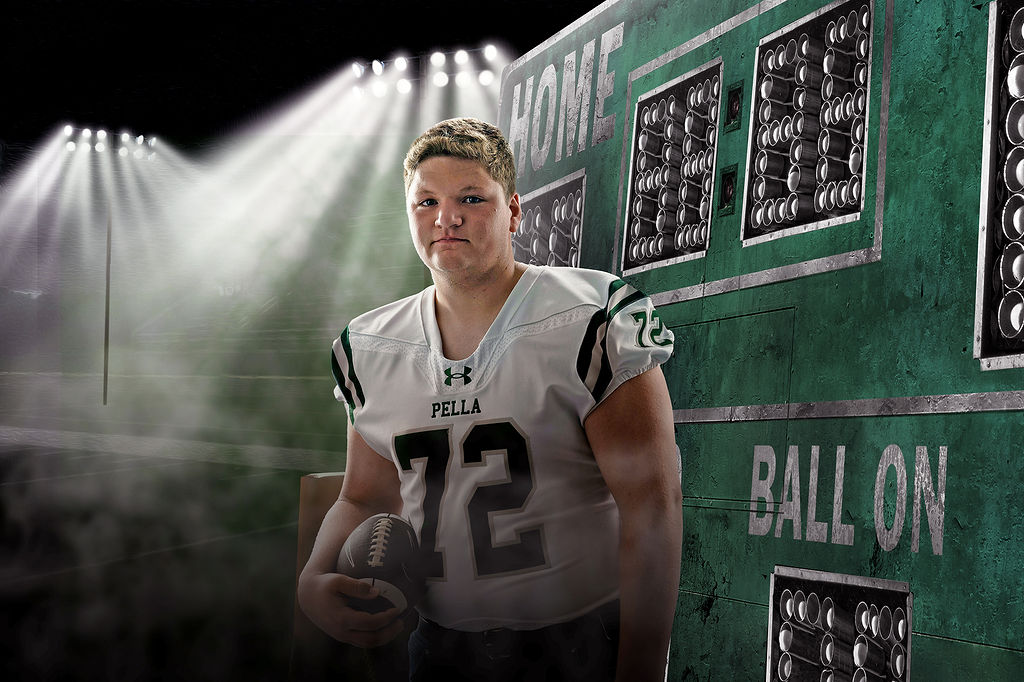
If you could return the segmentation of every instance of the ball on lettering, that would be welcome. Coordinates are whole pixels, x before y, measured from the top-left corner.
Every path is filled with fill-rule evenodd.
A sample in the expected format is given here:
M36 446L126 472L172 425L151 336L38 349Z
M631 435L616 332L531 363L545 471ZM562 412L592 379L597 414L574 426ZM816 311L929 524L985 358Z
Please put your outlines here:
M374 614L395 607L404 615L415 606L422 597L425 590L425 581L422 570L423 564L415 532L408 522L395 514L381 513L369 517L355 528L347 538L339 554L337 565L337 572L370 584L379 590L379 596L370 600L349 598L349 607Z

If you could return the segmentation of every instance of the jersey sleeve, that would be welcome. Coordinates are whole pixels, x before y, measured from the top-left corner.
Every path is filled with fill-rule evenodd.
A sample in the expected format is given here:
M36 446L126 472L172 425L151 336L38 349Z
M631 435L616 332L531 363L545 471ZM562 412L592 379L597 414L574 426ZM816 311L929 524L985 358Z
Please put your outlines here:
M350 423L354 426L360 409L364 403L363 391L355 370L351 345L349 339L349 329L347 326L339 337L333 342L332 355L332 372L335 380L334 395L336 400L345 402L347 409Z
M650 298L622 280L618 279L610 283L606 306L591 317L577 358L577 369L579 376L593 397L595 408L624 382L668 360L672 353L674 336L672 332L662 321Z

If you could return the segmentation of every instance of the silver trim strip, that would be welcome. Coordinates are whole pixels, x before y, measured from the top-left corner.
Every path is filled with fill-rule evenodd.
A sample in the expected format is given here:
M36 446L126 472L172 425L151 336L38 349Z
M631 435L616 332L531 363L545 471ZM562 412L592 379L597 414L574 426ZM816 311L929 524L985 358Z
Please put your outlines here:
M828 572L781 565L776 565L773 575L788 578L862 587L866 587L910 594L910 587L908 582L864 576ZM768 606L773 607L775 602L771 602Z
M584 178L584 185L585 187L586 166L567 175L555 180L540 188L531 191L520 196L521 202L526 202L534 198L534 197L562 186L582 177Z
M881 246L873 246L865 249L821 258L813 260L690 286L649 295L656 307L689 300L795 279L814 274L819 274L861 265L877 261L881 258Z
M1015 355L1001 356L988 358L984 358L979 361L982 371L1018 368L1024 367L1024 354L1019 354Z
M992 182L992 149L993 121L995 97L994 78L998 15L998 2L992 2L989 9L988 53L986 63L986 79L984 109L984 125L982 155L980 206L977 267L975 306L974 358L982 360L982 346L986 276L987 235L989 203L989 186ZM983 360L981 369L985 369Z
M1024 390L998 392L859 399L850 400L733 406L673 410L673 417L676 424L716 423L869 417L883 417L948 414L964 414L980 412L1024 411Z
M852 222L858 222L861 218L864 211L858 210L857 212L827 219L798 225L748 238L739 237L743 248L791 236L810 232ZM745 188L744 197L743 215L745 216L748 208L747 193ZM863 195L860 202L864 202Z

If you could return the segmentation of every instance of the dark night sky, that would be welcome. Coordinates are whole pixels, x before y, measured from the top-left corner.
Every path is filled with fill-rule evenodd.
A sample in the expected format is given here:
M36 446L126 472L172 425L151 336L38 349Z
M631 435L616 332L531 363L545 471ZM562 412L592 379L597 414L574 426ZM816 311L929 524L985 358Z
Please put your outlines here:
M528 51L600 3L595 0L391 0L351 2L344 0L6 0L0 15L0 60L3 78L0 94L0 139L11 149L35 144L62 123L154 134L182 148L199 146L231 131L235 126L323 79L355 58L388 58L400 47L419 55L436 48L474 48L492 40L517 56Z

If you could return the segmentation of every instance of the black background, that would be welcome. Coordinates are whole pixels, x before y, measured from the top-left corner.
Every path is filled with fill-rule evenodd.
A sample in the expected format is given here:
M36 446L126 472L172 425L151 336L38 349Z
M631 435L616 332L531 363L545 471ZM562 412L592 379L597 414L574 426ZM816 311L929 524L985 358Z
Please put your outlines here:
M388 59L399 49L421 55L436 49L476 48L493 41L513 57L524 54L599 4L594 0L479 0L350 2L343 0L7 0L0 15L0 62L3 76L0 91L0 138L10 148L37 144L59 126L101 127L157 136L182 148L202 146L356 60Z

